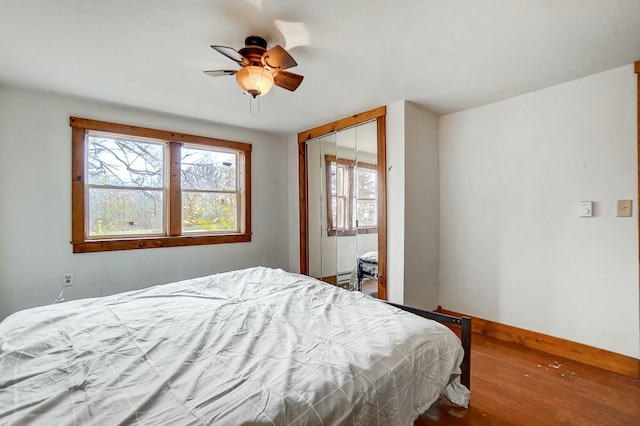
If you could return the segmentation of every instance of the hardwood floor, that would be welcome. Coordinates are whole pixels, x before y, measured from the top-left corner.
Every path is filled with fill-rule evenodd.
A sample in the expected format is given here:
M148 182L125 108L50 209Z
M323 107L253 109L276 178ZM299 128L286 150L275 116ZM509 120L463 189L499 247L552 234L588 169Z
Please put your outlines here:
M474 333L472 355L471 404L468 410L453 406L443 397L426 413L414 423L418 426L438 425L640 425L640 381L583 364Z
M362 287L362 292L368 294L373 297L377 298L378 296L378 285L377 280L365 280Z

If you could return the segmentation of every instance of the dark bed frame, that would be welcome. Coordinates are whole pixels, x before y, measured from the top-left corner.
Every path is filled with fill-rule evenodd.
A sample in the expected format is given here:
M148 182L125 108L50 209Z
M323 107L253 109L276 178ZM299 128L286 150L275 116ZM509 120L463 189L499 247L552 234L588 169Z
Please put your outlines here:
M365 278L374 279L378 279L377 270L378 260L368 260L358 257L357 270L358 287L357 290L362 292L362 288ZM370 274L364 270L364 264L372 265L376 265L376 274Z
M389 302L385 302L390 305L422 317L446 324L450 324L460 326L461 330L461 340L464 351L464 357L460 367L461 369L461 383L469 389L470 389L471 369L471 318L466 316L458 317L440 313L410 307Z

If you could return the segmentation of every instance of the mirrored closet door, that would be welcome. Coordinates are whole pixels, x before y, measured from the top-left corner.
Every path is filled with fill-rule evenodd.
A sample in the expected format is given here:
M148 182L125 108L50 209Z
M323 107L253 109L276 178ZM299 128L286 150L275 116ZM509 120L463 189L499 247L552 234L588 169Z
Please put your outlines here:
M362 291L376 297L386 299L386 277L385 166L384 107L383 107L299 134L299 147L301 202L301 272L332 284L356 291Z

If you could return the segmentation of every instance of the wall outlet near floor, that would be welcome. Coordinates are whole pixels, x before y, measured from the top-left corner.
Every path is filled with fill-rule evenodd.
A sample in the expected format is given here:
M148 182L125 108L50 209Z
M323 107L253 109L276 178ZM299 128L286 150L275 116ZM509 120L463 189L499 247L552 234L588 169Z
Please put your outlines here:
M62 285L65 286L74 286L74 278L72 273L63 273L62 278Z
M617 203L617 217L631 217L632 215L632 200L618 200Z

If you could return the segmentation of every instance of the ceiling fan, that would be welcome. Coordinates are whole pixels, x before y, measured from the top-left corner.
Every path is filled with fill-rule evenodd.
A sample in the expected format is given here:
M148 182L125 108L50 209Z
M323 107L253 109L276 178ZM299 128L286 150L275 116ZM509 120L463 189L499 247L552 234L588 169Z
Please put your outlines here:
M296 90L303 80L303 76L284 70L297 66L297 62L293 58L285 49L278 45L268 50L266 40L258 36L250 36L245 39L245 47L239 50L227 46L211 45L212 48L237 63L241 68L237 70L221 70L203 71L207 75L215 77L229 75L235 75L238 84L244 92L249 94L254 98L264 95L275 85L291 91Z

